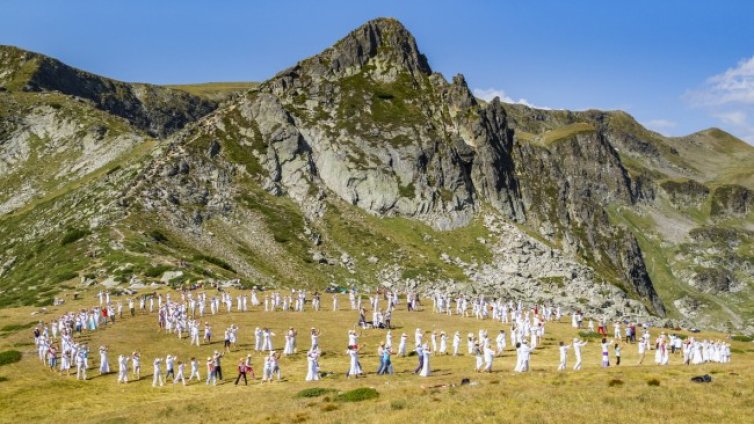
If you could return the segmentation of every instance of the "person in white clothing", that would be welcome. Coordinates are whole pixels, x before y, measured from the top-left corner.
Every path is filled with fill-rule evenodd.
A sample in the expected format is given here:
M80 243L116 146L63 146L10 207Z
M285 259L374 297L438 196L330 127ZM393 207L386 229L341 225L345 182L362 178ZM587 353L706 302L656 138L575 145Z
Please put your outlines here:
M202 381L201 380L201 378L199 370L199 364L198 360L194 357L192 357L190 361L191 365L191 373L188 379L190 383L195 377L198 382Z
M117 383L128 383L128 359L129 359L127 355L120 354L118 358L118 365L119 367L118 372L118 376Z
M161 362L162 362L161 358L155 358L153 365L153 381L152 386L155 387L159 386L163 386L164 384L163 378L161 372Z
M574 353L576 360L576 362L573 368L574 371L577 371L581 369L582 363L581 348L586 346L587 342L579 340L578 338L574 338L571 346L573 347Z
M559 344L560 362L558 367L558 371L562 371L566 369L567 363L567 352L571 345L566 345L562 340Z

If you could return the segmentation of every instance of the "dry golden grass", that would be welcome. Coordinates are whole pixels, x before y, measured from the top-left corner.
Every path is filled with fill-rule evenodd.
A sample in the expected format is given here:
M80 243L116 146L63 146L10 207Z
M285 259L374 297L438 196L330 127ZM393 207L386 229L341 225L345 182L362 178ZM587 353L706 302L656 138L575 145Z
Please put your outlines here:
M96 422L100 423L209 421L285 423L392 422L602 422L606 423L709 422L750 422L754 421L753 343L733 342L733 364L681 365L680 353L671 358L671 366L655 367L651 352L643 366L635 366L637 356L635 344L624 346L622 366L600 369L599 345L592 342L584 348L584 371L557 373L557 341L572 339L577 332L564 322L548 324L543 345L532 355L532 372L519 375L513 373L514 353L510 350L495 360L493 374L473 373L474 357L432 357L433 376L425 379L411 374L417 358L393 358L396 376L378 376L373 373L377 365L376 346L385 337L382 330L364 330L360 340L365 347L360 359L369 376L363 379L347 380L346 332L356 320L356 313L346 309L347 298L341 295L342 311L224 313L203 318L211 323L217 336L232 322L240 326L240 349L226 356L223 365L226 380L215 388L193 382L187 387L168 385L156 389L151 387L151 362L156 355L177 354L183 361L194 355L202 359L215 349L222 349L222 339L209 346L190 347L187 341L157 331L156 315L128 316L111 327L83 336L93 350L89 381L79 382L72 376L61 376L42 367L33 350L30 328L0 335L0 350L17 349L25 352L21 362L0 367L0 376L8 378L0 383L0 422ZM306 363L304 352L281 360L284 381L262 385L257 379L247 387L232 385L237 359L253 349L253 328L266 325L275 330L274 347L282 347L284 329L292 325L299 330L299 351L309 348L308 328L317 327L323 331L320 341L325 353L320 362L322 371L337 373L318 382L304 382ZM432 314L429 310L409 314L402 305L394 317L394 341L397 346L401 332L407 332L411 343L415 328L444 330L451 335L458 329L464 335L486 327L493 336L502 326L496 322ZM143 380L122 385L116 384L116 374L98 377L96 348L101 344L109 346L111 367L119 354L139 350L142 354ZM85 302L50 308L49 314L31 317L32 308L0 309L1 325L25 324L40 318L48 320L74 308L95 303L92 294ZM332 388L340 392L361 387L374 387L380 394L377 399L356 403L338 402L335 392L312 398L296 398L297 391L314 387ZM715 381L709 384L690 383L691 376L710 373ZM433 387L458 383L466 376L477 384L469 386ZM261 355L253 353L255 370L261 372ZM330 298L326 295L322 304L329 310ZM718 334L702 334L712 338L724 337ZM621 380L623 384L608 384L612 380Z

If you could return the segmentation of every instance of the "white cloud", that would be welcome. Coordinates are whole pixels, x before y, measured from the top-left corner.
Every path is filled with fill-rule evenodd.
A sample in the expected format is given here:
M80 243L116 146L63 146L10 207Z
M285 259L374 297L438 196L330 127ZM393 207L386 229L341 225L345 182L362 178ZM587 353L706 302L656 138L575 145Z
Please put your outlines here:
M747 113L743 111L739 110L730 111L715 113L714 116L724 123L730 125L739 126L746 125L747 119Z
M475 88L477 89L473 89L473 94L478 98L482 99L486 101L492 101L495 97L499 97L502 102L516 104L521 104L533 108L550 110L551 108L547 107L534 105L532 104L524 98L520 98L517 100L509 96L502 90L494 88L481 89Z
M697 90L691 90L686 95L687 99L694 105L699 106L717 106L733 104L747 104L754 105L754 56L748 59L741 60L736 67L727 69L726 71L707 78L703 87Z
M655 131L662 133L674 128L677 126L677 123L673 121L665 119L654 119L644 123L646 127Z
M754 112L754 55L750 58L741 60L736 66L725 71L707 78L701 88L690 90L684 95L684 99L692 106L705 109L712 116L719 120L723 124L729 126L736 132L742 135L744 139L750 143L754 144L754 123L750 122L749 118Z

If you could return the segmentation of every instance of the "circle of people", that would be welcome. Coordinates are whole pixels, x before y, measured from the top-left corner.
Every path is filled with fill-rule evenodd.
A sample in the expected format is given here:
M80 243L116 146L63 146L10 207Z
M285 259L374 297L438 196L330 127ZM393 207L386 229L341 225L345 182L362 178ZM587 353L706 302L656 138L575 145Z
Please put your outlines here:
M76 341L74 337L110 325L123 318L123 301L112 301L110 293L100 291L98 295L100 306L67 313L47 324L43 322L34 329L34 339L39 358L44 365L65 375L71 375L74 367L77 380L87 380L90 350L86 343ZM494 300L435 294L431 296L433 312L464 317L473 316L480 320L491 319L510 326L509 339L516 352L515 372L527 372L530 368L530 357L545 334L545 324L550 321L562 321L561 307L535 305L524 309L522 302ZM614 348L615 363L619 366L624 334L626 343L636 343L639 357L638 364L642 364L648 351L654 349L656 365L668 365L670 355L681 351L684 364L727 363L731 360L730 344L722 341L698 340L661 332L652 346L649 326L614 322L612 339L608 340L606 320L601 320L596 331L591 318L586 328L600 337L602 367L610 366L610 347ZM205 314L214 315L220 314L222 305L228 314L233 311L234 297L225 291L210 297L207 292L196 293L180 291L180 302L173 301L170 294L152 294L126 300L130 316L137 315L136 302L141 313L154 313L156 308L159 328L167 334L175 334L181 341L186 334L191 345L212 344L213 331L208 321L201 322ZM377 375L394 374L391 355L408 356L408 334L402 333L394 351L391 317L392 312L400 303L398 291L384 291L368 295L373 319L368 322L366 309L362 305L362 296L352 288L347 294L351 310L359 312L358 324L362 329L381 328L386 330L384 341L379 343ZM449 345L449 335L443 331L422 332L418 327L413 335L413 349L419 362L413 373L423 377L431 375L431 355L460 355L462 348L462 335L456 330ZM285 311L302 312L307 301L307 290L292 290L287 297L277 291L265 294L261 302L256 288L235 297L236 311L247 312L250 306L263 308L264 312ZM174 385L179 382L185 385L193 380L202 381L200 360L192 356L186 363L173 354L153 359L152 386L162 386L171 378ZM492 372L494 358L504 354L508 337L503 329L492 339L486 330L479 330L478 334L468 333L465 338L466 353L475 357L475 371ZM254 351L267 352L263 365L262 382L281 381L280 354L273 346L274 333L267 327L254 329ZM237 346L239 326L233 324L224 331L224 352L215 351L204 361L207 385L214 385L223 380L222 358ZM131 380L141 380L141 354L137 351L117 356L117 383L129 382L129 362ZM321 353L319 342L321 332L315 328L310 329L311 344L306 353L307 364L306 381L320 380L319 360ZM350 328L346 353L349 357L348 378L365 377L358 355L361 350L358 332ZM575 357L574 371L582 368L582 348L588 343L576 337L571 343L559 342L559 372L567 368L568 351L572 349ZM248 385L247 374L256 379L250 353L238 360L236 386L242 378ZM297 331L291 327L285 332L284 357L297 353ZM108 347L99 346L99 374L111 374ZM406 305L409 312L419 310L419 295L414 292L406 292ZM579 310L571 313L571 325L577 329L583 328L583 316ZM321 310L321 295L316 291L309 301L313 310ZM332 311L339 311L339 293L332 296ZM386 309L380 309L380 300L386 301Z

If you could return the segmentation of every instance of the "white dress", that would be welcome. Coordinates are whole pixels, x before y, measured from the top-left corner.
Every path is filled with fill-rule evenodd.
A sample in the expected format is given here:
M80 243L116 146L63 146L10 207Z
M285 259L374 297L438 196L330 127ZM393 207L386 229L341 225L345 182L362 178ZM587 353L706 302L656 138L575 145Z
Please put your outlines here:
M100 370L99 368L100 373L105 374L109 373L110 372L109 363L107 355L107 350L103 349L100 349Z
M309 352L307 356L307 366L308 364L307 370L306 381L315 381L319 380L318 359L318 354L313 352Z
M356 375L360 375L363 373L358 360L358 351L354 349L349 349L348 353L350 357L350 367L348 372L348 376Z

